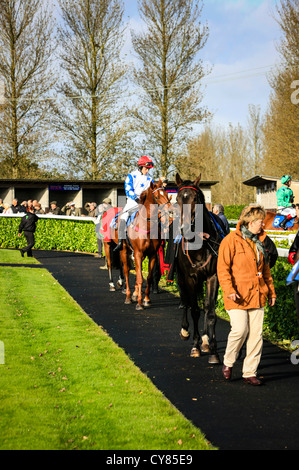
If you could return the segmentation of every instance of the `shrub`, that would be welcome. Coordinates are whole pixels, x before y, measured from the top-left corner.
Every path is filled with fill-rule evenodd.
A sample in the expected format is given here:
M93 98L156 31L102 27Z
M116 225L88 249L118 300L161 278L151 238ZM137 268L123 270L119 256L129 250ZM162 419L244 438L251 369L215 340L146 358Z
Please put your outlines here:
M230 220L238 220L241 212L245 205L226 205L224 208L224 213L227 219Z
M40 218L37 224L37 228L35 234L35 249L44 250L78 251L94 253L98 250L94 223L91 221L81 221L77 219L73 220L64 219ZM18 228L21 219L18 217L0 217L0 246L4 248L20 248L24 246L24 237L18 237Z

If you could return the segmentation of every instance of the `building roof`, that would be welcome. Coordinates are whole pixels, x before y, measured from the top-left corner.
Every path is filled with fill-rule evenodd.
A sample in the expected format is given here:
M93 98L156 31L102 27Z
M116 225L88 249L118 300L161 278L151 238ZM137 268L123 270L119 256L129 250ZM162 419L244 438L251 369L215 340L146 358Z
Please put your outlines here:
M245 181L242 183L248 186L258 187L270 182L275 182L280 181L280 177L276 177L260 175L257 175Z
M105 188L111 187L124 188L124 180L117 180L113 181L103 180L78 180L74 179L70 180L52 179L0 179L0 186L4 186L27 185L51 185L55 186L64 185L75 185L95 187L101 187ZM218 183L220 181L207 181L201 180L200 185L204 187L212 186ZM172 181L168 181L168 187L177 187L176 183Z

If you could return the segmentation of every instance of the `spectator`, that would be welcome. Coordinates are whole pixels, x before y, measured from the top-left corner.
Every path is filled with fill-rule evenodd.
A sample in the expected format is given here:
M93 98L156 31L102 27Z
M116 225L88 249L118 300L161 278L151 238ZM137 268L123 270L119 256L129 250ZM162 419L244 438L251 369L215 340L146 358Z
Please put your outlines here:
M3 214L12 214L14 213L10 205L10 204L5 203L3 206L4 207Z
M13 213L17 213L20 212L20 205L18 203L18 199L14 198L12 202L11 208Z
M247 337L246 356L243 363L243 377L245 382L254 385L260 385L261 381L255 376L260 361L263 341L263 328L264 308L268 299L269 306L274 306L276 296L269 264L269 258L263 243L266 235L262 228L265 215L264 209L258 205L244 207L235 231L227 235L220 244L217 271L220 285L223 291L224 306L230 317L231 327L224 356L222 373L226 380L230 380L233 366L238 356L240 350Z
M38 217L34 214L34 210L33 207L30 207L28 213L23 217L22 218L19 227L19 231L18 235L20 238L23 231L28 245L20 250L22 257L24 257L24 253L27 252L27 257L32 257L32 249L35 243L35 238L34 234L36 229L36 222L38 221Z
M219 204L215 204L213 208L213 213L215 214L220 218L223 223L225 230L225 234L229 234L230 232L229 224L227 219L225 215L224 214L224 209L223 205Z
M56 215L61 215L61 211L59 207L57 205L57 201L54 201L50 202L50 207L49 214Z
M27 201L23 201L20 206L20 208L19 212L24 213L26 213L28 210L28 205Z
M42 208L40 203L36 202L37 203L33 206L34 208L34 210L36 214L43 214L45 213L43 209Z
M61 212L68 216L81 216L81 209L75 207L75 202L70 202L68 203L62 207Z
M94 202L90 202L92 203L87 202L84 206L85 210L87 211L87 215L90 217L96 217L96 210L97 204Z
M161 182L162 180L162 185L163 189L166 189L168 183L168 179L166 177L162 176L163 177L160 177Z
M95 229L97 237L98 253L98 257L102 258L103 257L102 250L102 237L100 233L101 224L101 220L104 214L112 207L111 204L111 199L109 198L105 198L100 205L97 206L95 212L96 219L95 224Z

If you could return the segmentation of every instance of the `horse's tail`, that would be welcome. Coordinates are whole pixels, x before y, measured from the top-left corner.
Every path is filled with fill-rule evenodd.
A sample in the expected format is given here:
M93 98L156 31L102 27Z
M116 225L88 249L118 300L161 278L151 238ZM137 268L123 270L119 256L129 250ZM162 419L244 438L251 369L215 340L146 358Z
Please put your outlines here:
M112 239L110 243L109 242L109 247L111 264L111 268L119 270L121 266L121 264L120 253L118 249L115 253L114 249L116 246L116 244Z

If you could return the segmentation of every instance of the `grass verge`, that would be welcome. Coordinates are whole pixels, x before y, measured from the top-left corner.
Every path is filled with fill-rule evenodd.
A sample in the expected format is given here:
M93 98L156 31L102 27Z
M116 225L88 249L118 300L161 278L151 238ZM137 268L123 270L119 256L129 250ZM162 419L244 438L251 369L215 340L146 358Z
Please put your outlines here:
M1 380L0 403L0 450L8 450L200 450L213 448L200 431L176 409L113 341L103 329L95 324L46 270L23 267L0 267L1 278L0 289L0 340L5 349L4 360L0 367ZM5 252L6 260L14 258L11 251L1 249L1 263Z

